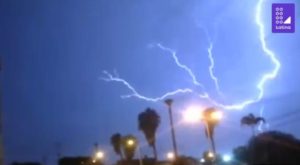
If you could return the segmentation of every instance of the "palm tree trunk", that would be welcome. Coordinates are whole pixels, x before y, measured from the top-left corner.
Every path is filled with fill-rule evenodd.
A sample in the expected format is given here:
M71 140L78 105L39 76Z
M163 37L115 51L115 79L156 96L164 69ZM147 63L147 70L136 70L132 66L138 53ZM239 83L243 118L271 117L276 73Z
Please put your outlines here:
M122 162L124 159L123 153L121 151L119 155L121 160Z
M170 105L168 110L169 112L170 123L171 131L173 146L173 148L176 160L178 157L178 153L176 140L175 135L175 130L173 120L173 118L172 109Z
M216 154L215 143L213 135L213 130L209 128L211 127L209 125L206 121L205 123L205 128L207 137L211 144L212 150L214 154Z
M212 147L213 153L216 154L216 151L214 137L212 135L210 138Z
M157 150L155 142L152 146L153 150L153 152L155 160L157 160Z

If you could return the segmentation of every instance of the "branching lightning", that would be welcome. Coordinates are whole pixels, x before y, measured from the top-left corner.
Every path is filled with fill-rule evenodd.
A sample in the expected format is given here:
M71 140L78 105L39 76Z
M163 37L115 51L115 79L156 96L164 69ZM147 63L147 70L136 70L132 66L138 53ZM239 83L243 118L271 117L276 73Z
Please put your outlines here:
M180 62L178 59L177 54L176 56L176 51L171 49L172 48L168 48L159 43L155 45L157 45L157 47L158 47L164 51L165 51L169 52L172 56L174 60L174 61L178 67L186 71L192 79L193 83L194 84L198 86L201 86L203 88L205 87L200 83L199 82L196 77L192 70L188 67Z
M264 95L264 87L267 81L270 80L274 79L278 74L281 65L279 61L276 57L275 53L270 50L267 46L265 39L265 34L264 29L265 27L262 20L261 15L262 6L263 0L259 0L256 10L256 15L255 20L256 18L256 22L259 28L259 37L262 47L262 48L266 55L270 58L271 62L275 65L275 68L269 73L264 74L263 76L257 85L257 89L258 88L260 92L256 100L257 101L261 100Z
M174 91L165 93L165 94L159 97L151 98L152 97L147 97L143 95L142 95L136 91L136 89L125 80L115 75L115 76L111 74L106 71L103 71L103 75L104 74L108 77L106 78L102 78L102 80L109 82L117 82L121 83L127 87L132 93L133 94L125 95L121 96L121 98L129 98L134 97L148 101L155 102L162 100L170 96L181 93L192 93L192 90L188 88L182 89L178 89Z
M247 106L254 103L259 102L263 98L264 94L264 88L266 83L271 80L275 78L278 74L281 65L274 52L271 51L267 46L265 39L265 30L264 32L265 27L262 20L261 16L263 0L258 0L257 4L256 9L255 21L259 29L259 34L258 32L260 42L265 55L269 57L271 62L275 66L273 70L269 72L264 74L259 81L256 86L259 92L257 96L251 99L248 99L238 103L232 104L228 104L230 105L220 103L212 98L205 90L204 86L198 81L195 75L191 69L186 65L182 64L178 58L174 50L166 47L161 44L156 44L156 46L162 50L170 53L174 61L177 66L185 71L191 77L192 81L195 86L200 86L202 89L201 93L196 94L201 98L206 99L215 106L219 107L223 109L234 110L242 110ZM134 97L148 101L156 102L164 99L170 96L175 95L181 93L197 93L189 88L182 89L178 89L174 91L168 92L159 97L155 97L153 98L144 96L136 91L136 89L125 80L111 74L106 71L102 71L107 77L102 79L109 82L117 82L121 83L127 87L133 94L122 96L122 98L127 98ZM214 82L217 91L221 94L217 76L215 76L214 71L215 64L214 59L212 53L213 46L213 42L209 40L208 57L210 61L209 72L210 76Z
M220 90L218 79L215 75L214 72L214 68L215 64L212 52L213 48L213 43L211 42L208 49L208 57L210 61L209 72L211 78L214 82L216 90L219 95L223 95L221 91Z
M212 51L213 51L214 45L214 39L216 39L217 35L217 30L216 32L215 30L216 34L212 39L210 36L207 29L204 27L200 25L198 25L205 33L207 39L209 44L209 47L207 49L208 54L208 58L210 62L209 68L207 69L209 69L209 73L210 77L213 81L217 92L220 96L224 96L223 95L220 89L219 82L218 78L217 77L214 72L215 62ZM216 30L216 27L215 28Z

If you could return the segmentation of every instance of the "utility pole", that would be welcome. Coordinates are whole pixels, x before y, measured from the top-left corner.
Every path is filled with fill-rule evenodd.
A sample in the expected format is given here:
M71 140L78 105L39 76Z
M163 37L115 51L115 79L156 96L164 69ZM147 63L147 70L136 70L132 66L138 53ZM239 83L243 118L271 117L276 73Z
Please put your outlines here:
M173 148L175 156L175 159L179 158L178 157L177 143L176 142L175 131L173 119L172 106L173 100L171 99L166 99L165 102L168 107L169 116L170 122L171 133L172 139Z
M2 58L0 55L0 165L4 165L4 158L3 143L3 126L2 122L3 124L2 115L2 69L3 67L2 62Z

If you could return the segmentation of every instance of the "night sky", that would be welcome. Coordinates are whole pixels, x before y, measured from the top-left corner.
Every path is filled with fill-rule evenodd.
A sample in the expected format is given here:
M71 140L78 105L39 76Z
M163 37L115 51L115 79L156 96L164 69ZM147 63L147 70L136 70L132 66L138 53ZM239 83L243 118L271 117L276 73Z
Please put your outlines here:
M137 136L142 144L142 154L152 154L142 133L138 131L137 114L149 107L155 108L162 118L157 139L159 155L161 159L165 158L165 153L171 150L171 138L167 111L163 101L149 102L135 98L121 99L121 95L131 94L130 90L120 83L103 81L103 70L114 72L134 86L139 93L151 97L156 97L179 88L190 88L197 90L188 74L177 66L169 53L151 45L156 42L175 50L180 61L190 68L212 96L227 103L234 103L255 97L258 93L256 85L263 74L275 68L263 51L259 39L259 28L255 22L256 0L247 1L233 0L173 0L169 1L153 0L101 0L97 1L63 0L46 1L30 0L1 0L0 5L0 54L2 58L3 68L1 75L3 93L3 119L5 159L7 163L14 161L40 161L44 158L49 164L55 164L58 149L65 156L92 155L93 145L96 141L107 156L106 161L113 162L117 159L110 145L110 136L114 133L119 132L124 135L131 133ZM265 28L267 46L274 52L282 64L277 77L266 84L264 98L258 103L249 106L242 110L224 110L224 119L216 129L216 148L221 153L230 153L232 148L246 143L251 134L250 129L240 126L239 122L241 117L251 112L258 116L260 108L264 108L264 116L269 124L263 129L270 130L275 129L290 133L300 138L299 126L300 108L300 80L299 67L300 19L299 0L288 0L296 5L296 32L291 34L275 34L271 32L271 3L288 1L266 0L262 7L262 18ZM189 94L173 95L177 138L180 154L198 157L208 148L202 124L194 125L179 122L182 117L182 111L190 105L210 105L207 101ZM207 50L209 43L204 28L214 41L213 53L215 61L215 74L218 78L223 96L218 96L208 71L209 62Z

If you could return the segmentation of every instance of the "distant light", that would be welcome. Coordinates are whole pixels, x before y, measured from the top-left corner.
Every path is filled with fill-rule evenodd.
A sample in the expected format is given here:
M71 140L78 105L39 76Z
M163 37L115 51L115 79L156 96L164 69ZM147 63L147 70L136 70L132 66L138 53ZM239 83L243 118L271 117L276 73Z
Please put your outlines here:
M95 163L96 163L96 160L94 158L92 162Z
M228 162L231 161L231 156L227 154L223 155L223 160L224 162Z
M175 156L173 152L168 152L167 155L167 159L172 160L174 160Z
M183 112L183 119L185 122L194 123L201 121L202 117L202 109L204 109L198 106L192 106L190 107Z
M212 152L208 152L208 156L209 158L213 158L214 157L214 153Z
M104 153L100 151L98 151L95 156L97 160L98 159L103 159L104 157Z
M130 139L127 141L127 145L131 146L134 145L135 141L134 143L134 140Z
M211 118L215 120L219 120L223 118L223 113L220 111L216 111L211 114Z
M204 157L203 159L202 157L200 160L201 163L204 163L205 161Z

